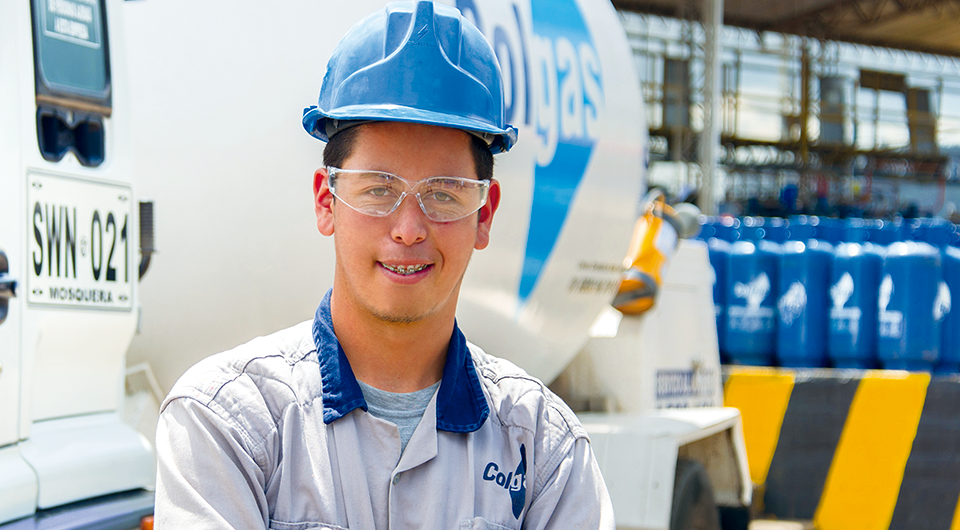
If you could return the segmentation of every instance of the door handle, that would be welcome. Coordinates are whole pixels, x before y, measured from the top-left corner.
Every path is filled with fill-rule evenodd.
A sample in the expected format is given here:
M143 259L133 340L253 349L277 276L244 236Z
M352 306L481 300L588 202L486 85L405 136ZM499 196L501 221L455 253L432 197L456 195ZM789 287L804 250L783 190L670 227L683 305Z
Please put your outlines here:
M0 299L5 301L11 298L16 298L16 293L17 281L4 272L0 276Z
M8 313L9 299L16 297L17 280L8 275L9 266L6 254L0 249L0 325L4 322Z

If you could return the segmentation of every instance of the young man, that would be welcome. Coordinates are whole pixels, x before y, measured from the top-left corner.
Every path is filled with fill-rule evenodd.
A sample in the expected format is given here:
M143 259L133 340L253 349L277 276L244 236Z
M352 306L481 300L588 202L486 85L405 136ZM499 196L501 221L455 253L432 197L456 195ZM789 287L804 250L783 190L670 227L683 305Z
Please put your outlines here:
M330 59L318 106L306 110L303 121L308 132L327 142L324 165L313 177L318 231L336 239L335 281L313 320L205 360L186 373L164 402L157 442L159 466L155 521L159 528L358 529L613 528L612 508L585 433L570 410L539 382L516 367L467 343L454 321L460 284L473 250L486 248L501 189L492 177L493 153L510 149L517 131L503 122L502 90L495 55L480 33L453 8L422 2L392 5L362 20L346 35Z

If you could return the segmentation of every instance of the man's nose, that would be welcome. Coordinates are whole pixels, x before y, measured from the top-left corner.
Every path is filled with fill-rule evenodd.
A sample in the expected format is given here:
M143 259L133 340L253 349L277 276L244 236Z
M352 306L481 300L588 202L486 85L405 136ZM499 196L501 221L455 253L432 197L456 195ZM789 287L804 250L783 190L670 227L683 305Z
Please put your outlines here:
M394 217L391 235L394 241L404 244L408 246L421 242L426 238L427 232L427 224L429 221L421 208L416 196L413 194L408 194L403 200L391 217Z

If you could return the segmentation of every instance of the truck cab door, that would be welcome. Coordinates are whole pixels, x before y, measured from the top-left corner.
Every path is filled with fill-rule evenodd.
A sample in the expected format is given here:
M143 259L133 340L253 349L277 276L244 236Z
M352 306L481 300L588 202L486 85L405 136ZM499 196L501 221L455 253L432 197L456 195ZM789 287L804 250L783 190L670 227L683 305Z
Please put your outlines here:
M11 274L8 257L4 249L20 250L14 246L4 245L0 248L0 447L17 442L19 437L18 429L19 417L19 373L20 351L19 301L16 297L18 283L16 277L16 267ZM5 232L10 225L16 225L15 221L10 223L1 212L0 215L0 241L10 241L5 236ZM0 200L0 208L4 208L8 201Z
M22 267L25 262L25 241L22 229L25 205L21 198L22 179L18 177L20 157L20 121L18 80L19 60L16 53L16 42L12 37L17 34L11 3L4 3L0 8L0 250L5 256L6 267L0 262L0 305L6 302L6 317L0 324L0 448L15 443L19 440L20 404L21 323L23 296L20 289L15 290L17 297L12 297L14 279L21 287L24 277ZM3 312L0 308L0 318Z
M20 453L19 443L25 434L22 430L22 332L24 300L23 288L26 241L23 231L26 215L23 194L24 179L20 178L21 148L21 93L19 86L22 59L18 57L17 23L25 9L16 2L2 2L0 6L0 254L0 307L5 305L5 311L0 308L0 522L29 515L35 510L38 487L37 478Z
M16 178L16 173L8 171L6 159L6 150L9 145L0 133L0 217L0 320L0 408L0 522L32 514L35 508L38 489L36 476L22 457L18 443L21 439L21 375L22 355L21 346L23 295L21 288L22 268L24 247L20 229L22 225L23 204L20 200L20 179ZM5 129L4 113L0 110L0 130ZM0 6L0 19L4 15Z

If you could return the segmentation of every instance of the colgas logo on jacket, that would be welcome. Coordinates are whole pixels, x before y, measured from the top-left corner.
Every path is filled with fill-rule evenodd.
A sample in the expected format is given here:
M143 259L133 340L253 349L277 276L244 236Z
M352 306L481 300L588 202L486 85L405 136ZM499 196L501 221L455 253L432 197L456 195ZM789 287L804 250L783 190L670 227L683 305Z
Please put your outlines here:
M506 474L501 465L492 461L486 465L482 475L483 480L490 482L502 488L508 492L511 499L513 514L518 520L524 508L526 492L526 458L525 445L521 445L519 451L520 461L515 470Z

